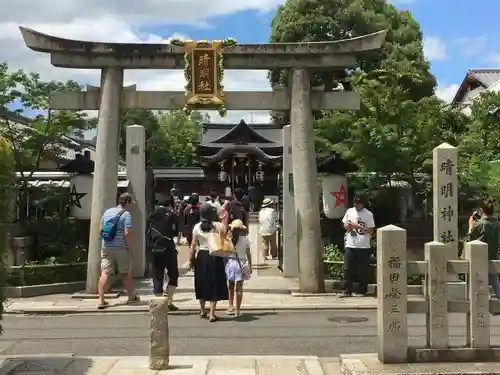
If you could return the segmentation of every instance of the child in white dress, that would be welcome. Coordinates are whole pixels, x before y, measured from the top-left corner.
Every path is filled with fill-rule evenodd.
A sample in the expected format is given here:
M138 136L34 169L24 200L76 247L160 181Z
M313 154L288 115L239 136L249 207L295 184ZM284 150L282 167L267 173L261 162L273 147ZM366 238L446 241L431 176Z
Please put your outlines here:
M231 237L235 250L236 254L228 258L225 266L227 281L228 279L229 299L229 303L228 314L239 316L240 313L243 295L243 282L249 279L252 272L252 263L250 249L250 242L247 236L247 229L241 220L234 220L228 225L231 232ZM236 307L234 303L235 295L236 297Z

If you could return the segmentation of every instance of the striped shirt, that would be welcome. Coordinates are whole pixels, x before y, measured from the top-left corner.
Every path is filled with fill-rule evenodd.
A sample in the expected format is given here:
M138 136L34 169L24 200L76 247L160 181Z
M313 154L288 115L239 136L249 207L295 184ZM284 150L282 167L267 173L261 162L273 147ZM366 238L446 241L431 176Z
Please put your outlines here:
M122 249L127 250L128 248L125 237L125 228L131 228L132 226L131 213L125 210L118 221L116 236L112 241L107 241L103 239L101 245L103 249ZM106 210L103 215L101 222L101 229L104 225L104 223L116 216L122 211L122 206L118 206Z

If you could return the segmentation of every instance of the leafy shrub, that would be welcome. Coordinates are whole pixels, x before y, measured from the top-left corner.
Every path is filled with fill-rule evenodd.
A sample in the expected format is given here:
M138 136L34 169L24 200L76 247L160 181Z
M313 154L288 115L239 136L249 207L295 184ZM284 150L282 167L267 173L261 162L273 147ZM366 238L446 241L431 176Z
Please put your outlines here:
M323 258L325 275L327 279L339 280L343 278L343 265L344 255L339 246L335 245L328 245L324 247Z
M87 263L55 264L31 264L27 264L22 266L7 267L6 285L11 286L24 286L48 284L64 282L86 281L86 275Z

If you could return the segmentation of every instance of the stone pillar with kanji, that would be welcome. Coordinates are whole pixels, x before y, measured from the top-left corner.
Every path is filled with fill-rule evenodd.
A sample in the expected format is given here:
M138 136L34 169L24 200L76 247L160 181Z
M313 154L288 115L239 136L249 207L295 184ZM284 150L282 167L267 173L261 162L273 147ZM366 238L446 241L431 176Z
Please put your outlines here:
M433 149L433 241L447 244L448 260L458 259L458 188L457 165L457 148L446 143L444 143ZM452 275L451 281L456 280Z

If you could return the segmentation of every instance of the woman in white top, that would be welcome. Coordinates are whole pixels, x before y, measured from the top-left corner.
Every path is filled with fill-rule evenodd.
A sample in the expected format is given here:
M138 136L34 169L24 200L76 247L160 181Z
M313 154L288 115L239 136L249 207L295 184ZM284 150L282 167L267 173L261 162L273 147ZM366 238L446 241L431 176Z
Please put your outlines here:
M228 281L229 293L229 303L228 314L239 316L240 313L243 295L243 284L244 280L248 280L252 271L252 265L250 247L250 242L247 236L247 229L241 220L237 219L232 221L229 225L231 232L231 237L235 250L235 255L228 258L225 266L226 276ZM236 310L234 306L234 299L236 293Z
M209 250L209 243L214 233L224 229L223 224L216 222L217 216L216 209L209 203L203 203L200 208L200 213L201 221L194 226L193 231L193 238L191 244L191 265L194 270L195 294L200 304L200 317L204 318L208 317L210 322L217 322L216 310L217 302L223 300L228 300L228 291L223 258L210 255ZM207 301L210 302L210 308L208 316L205 307Z

